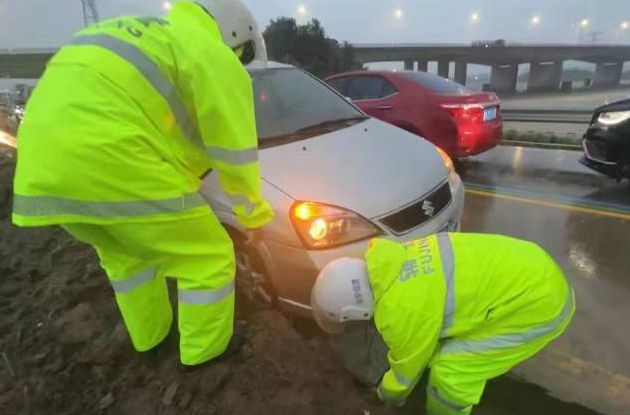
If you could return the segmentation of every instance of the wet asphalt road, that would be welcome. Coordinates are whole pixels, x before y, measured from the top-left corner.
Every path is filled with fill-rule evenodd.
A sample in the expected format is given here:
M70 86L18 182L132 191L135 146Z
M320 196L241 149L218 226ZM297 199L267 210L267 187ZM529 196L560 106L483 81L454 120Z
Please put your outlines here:
M467 203L462 225L463 231L500 233L535 241L550 252L565 271L576 293L577 311L571 326L565 335L537 357L519 367L515 373L528 381L544 388L563 401L575 402L605 414L630 414L630 190L627 183L618 184L581 166L577 161L582 155L578 152L501 146L485 154L461 162L460 172L467 185Z

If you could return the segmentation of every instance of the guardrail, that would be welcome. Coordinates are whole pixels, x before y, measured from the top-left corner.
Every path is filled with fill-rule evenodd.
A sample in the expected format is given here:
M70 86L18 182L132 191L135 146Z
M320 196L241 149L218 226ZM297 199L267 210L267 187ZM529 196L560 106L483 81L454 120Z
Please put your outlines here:
M502 109L501 112L504 121L511 122L547 123L570 124L590 124L593 115L593 111L579 110L554 110L532 109Z

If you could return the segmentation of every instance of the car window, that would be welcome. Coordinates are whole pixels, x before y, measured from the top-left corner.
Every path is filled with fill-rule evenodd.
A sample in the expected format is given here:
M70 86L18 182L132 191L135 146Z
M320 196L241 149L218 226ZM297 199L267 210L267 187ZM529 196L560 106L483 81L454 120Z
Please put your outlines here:
M352 78L348 86L347 96L354 100L378 99L392 94L396 92L395 87L385 79L379 76L357 76Z
M254 70L251 73L254 89L257 129L261 145L266 140L292 134L309 127L337 120L352 119L364 119L364 115L345 99L337 94L324 83L299 69L291 68L274 69Z
M422 86L436 93L440 94L459 95L471 93L472 91L464 86L448 79L443 78L439 76L425 72L412 72L404 72L404 76Z
M384 82L383 86L383 90L381 94L381 97L385 97L389 96L398 92L394 85L390 83L387 79L383 78L383 82Z
M347 89L350 78L348 77L344 77L342 78L338 78L327 81L327 83L341 94L345 96L347 96Z

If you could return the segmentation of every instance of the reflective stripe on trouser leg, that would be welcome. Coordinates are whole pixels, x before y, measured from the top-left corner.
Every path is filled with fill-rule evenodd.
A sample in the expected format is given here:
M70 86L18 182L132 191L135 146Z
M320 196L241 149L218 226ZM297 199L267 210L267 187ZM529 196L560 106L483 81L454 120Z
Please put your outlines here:
M202 363L218 356L225 351L233 333L234 307L234 280L223 286L213 289L178 290L179 330L181 335L180 344L181 362L186 365L194 365Z
M445 397L434 387L429 385L427 388L427 415L469 415L472 411L472 405L463 406Z
M465 414L469 412L457 412L455 407L473 406L479 402L487 381L504 374L518 364L532 357L563 332L569 323L575 308L573 290L568 290L564 307L556 317L550 321L522 332L505 335L491 335L477 339L454 339L446 341L431 360L427 406L433 405L433 412L428 411L430 415L439 414ZM445 402L456 405L449 409ZM440 408L441 412L435 412Z
M147 269L126 279L118 280L109 280L115 293L116 300L135 349L139 351L146 351L152 349L164 339L170 330L172 322L172 311L165 279L163 276L157 275L155 269Z
M116 297L117 302L134 347L137 351L146 351L156 346L169 333L172 322L172 310L164 277L158 274L128 245L123 245L124 235L112 235L112 226L108 226L74 223L62 227L78 240L91 245L96 249L102 266L106 272ZM143 227L132 230L135 235L143 233Z

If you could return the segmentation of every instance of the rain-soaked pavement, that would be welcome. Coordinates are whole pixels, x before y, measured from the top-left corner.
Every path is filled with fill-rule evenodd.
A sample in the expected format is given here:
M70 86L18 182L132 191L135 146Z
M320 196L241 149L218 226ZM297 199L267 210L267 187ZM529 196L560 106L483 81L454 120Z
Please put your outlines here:
M630 415L630 190L627 183L618 184L585 168L578 163L579 152L501 146L483 155L462 161L461 174L467 184L467 204L463 220L463 231L500 233L535 241L548 250L562 266L576 293L577 311L572 324L566 334L540 355L519 367L515 372L527 381L545 388L562 401L575 402L605 414Z

